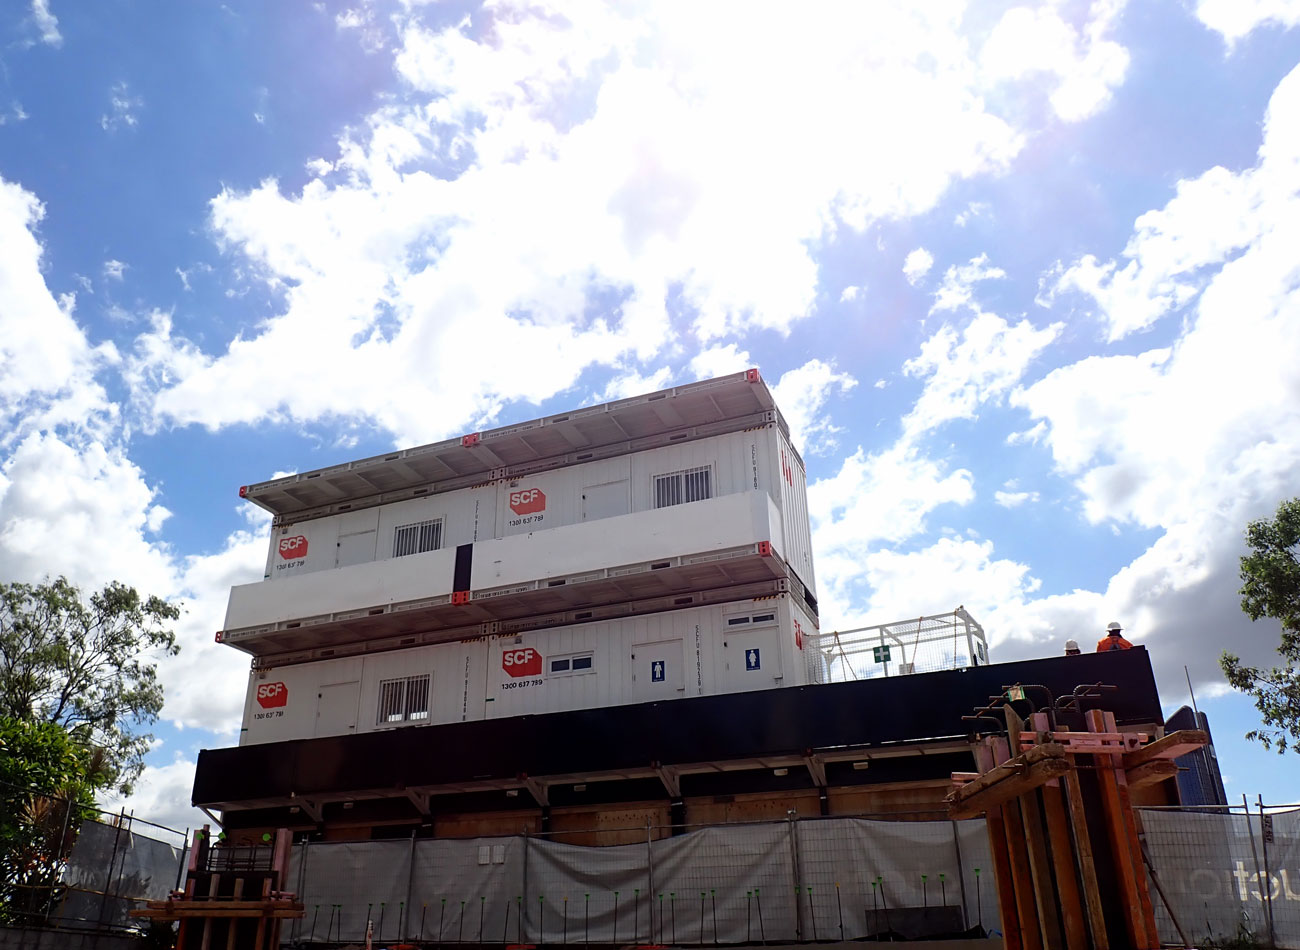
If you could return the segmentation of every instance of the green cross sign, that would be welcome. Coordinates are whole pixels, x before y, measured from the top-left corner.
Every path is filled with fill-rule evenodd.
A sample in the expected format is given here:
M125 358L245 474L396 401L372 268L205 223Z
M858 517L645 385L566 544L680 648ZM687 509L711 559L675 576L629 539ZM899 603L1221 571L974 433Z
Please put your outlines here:
M890 646L872 647L873 652L874 662L878 664L882 663L886 663L890 661Z

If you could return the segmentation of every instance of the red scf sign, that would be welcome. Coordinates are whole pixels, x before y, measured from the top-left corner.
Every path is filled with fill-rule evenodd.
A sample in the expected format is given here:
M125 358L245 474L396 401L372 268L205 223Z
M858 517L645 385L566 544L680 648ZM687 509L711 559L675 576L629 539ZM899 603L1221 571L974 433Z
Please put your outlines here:
M794 621L794 636L796 647L801 650L803 649L803 633L800 621L796 618Z
M508 503L511 510L518 515L530 514L544 510L546 506L546 497L542 490L535 488L512 491L509 495Z
M279 553L282 558L287 560L306 557L308 549L308 540L303 534L292 537L282 538L279 543Z
M283 682L258 684L256 698L260 706L266 709L281 707L287 705L288 695L287 685Z
M503 651L502 666L504 671L511 677L533 676L541 674L543 661L541 654L531 647Z

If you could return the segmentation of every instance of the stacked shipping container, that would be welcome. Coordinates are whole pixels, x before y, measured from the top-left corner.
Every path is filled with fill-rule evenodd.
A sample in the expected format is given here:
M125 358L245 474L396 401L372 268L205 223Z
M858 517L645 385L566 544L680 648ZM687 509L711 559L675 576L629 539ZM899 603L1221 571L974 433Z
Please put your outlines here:
M803 464L761 378L751 371L432 446L249 487L240 492L276 513L264 581L233 588L222 640L254 655L240 744L253 744L799 685L808 680L803 638L817 629L816 602Z

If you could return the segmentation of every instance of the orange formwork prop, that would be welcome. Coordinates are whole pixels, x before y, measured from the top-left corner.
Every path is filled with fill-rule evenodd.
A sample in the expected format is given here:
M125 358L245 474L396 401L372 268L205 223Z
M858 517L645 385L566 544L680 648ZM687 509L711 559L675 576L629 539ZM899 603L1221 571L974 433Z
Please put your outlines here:
M1081 717L1086 732L1053 728L1049 713L1035 711L1026 724L1011 707L1012 701L1027 701L1026 688L1009 687L995 716L993 705L977 711L975 718L1006 719L1006 734L978 737L973 744L977 773L953 773L953 791L946 797L952 818L986 814L1004 933L1009 948L1151 950L1160 947L1130 793L1131 785L1166 780L1171 774L1172 759L1207 742L1204 732L1184 731L1148 743L1146 734L1119 731L1112 713L1092 709ZM1097 883L1102 875L1115 882L1121 897L1114 908L1103 902ZM1079 768L1095 773L1096 787L1080 783Z

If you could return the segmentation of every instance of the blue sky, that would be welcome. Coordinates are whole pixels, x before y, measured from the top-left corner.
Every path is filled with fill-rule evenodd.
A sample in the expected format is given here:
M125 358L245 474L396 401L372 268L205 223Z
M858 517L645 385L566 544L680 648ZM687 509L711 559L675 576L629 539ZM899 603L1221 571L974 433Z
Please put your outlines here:
M134 808L182 824L196 750L234 742L247 662L213 643L229 586L261 577L267 524L235 498L239 484L756 365L773 386L807 458L825 630L967 606L991 634L994 660L1057 653L1068 636L1088 645L1113 618L1150 649L1169 709L1186 702L1185 664L1213 721L1230 793L1294 801L1300 767L1239 739L1256 721L1250 702L1226 691L1215 660L1224 646L1268 663L1278 628L1241 616L1236 591L1242 526L1300 491L1300 4L1260 1L848 4L780 11L743 4L433 4L405 2L286 4L29 0L0 11L0 577L25 580L61 573L89 586L115 577L186 602L182 656L163 667L168 706Z

